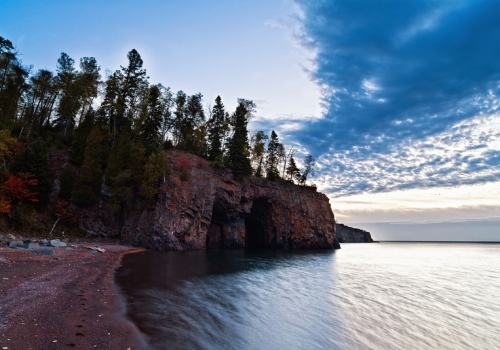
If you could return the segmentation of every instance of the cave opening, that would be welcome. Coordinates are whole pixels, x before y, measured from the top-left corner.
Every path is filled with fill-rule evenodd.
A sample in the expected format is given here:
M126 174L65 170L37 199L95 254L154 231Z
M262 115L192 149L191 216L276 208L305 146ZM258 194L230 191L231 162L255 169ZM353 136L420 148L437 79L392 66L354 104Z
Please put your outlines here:
M275 248L276 244L275 239L269 238L268 215L270 209L270 205L266 199L259 199L253 201L250 213L245 220L245 230L246 248Z
M210 225L207 233L206 240L206 249L220 249L224 248L224 238L223 228L225 223L227 223L228 219L226 216L223 206L216 202L214 204Z

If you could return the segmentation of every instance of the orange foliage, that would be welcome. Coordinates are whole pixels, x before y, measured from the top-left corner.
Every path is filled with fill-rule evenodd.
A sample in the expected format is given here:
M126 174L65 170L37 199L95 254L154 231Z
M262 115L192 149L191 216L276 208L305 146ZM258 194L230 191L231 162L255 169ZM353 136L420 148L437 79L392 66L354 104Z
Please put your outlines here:
M11 208L11 204L9 200L6 200L2 198L0 200L0 213L9 213Z
M11 201L17 201L20 206L25 201L31 202L33 203L38 202L37 195L38 193L31 191L31 187L38 185L38 180L33 178L35 176L30 173L19 173L18 176L12 175L7 179L1 188L4 192L7 198L9 198L9 207Z
M73 210L69 209L68 202L64 201L60 201L62 202L58 202L54 208L54 215L58 218L60 218L62 222L65 222L69 224L76 224L78 220Z

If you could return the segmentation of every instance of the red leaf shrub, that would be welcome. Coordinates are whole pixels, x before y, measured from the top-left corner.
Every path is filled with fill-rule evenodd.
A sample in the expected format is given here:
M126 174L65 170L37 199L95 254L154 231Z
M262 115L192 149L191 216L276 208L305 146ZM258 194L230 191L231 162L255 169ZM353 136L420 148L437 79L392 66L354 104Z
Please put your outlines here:
M30 189L38 184L38 180L33 178L35 176L30 173L19 173L18 176L14 175L10 175L9 177L2 186L2 190L3 190L7 198L11 201L16 201L20 206L25 201L31 202L33 203L38 202L37 194Z

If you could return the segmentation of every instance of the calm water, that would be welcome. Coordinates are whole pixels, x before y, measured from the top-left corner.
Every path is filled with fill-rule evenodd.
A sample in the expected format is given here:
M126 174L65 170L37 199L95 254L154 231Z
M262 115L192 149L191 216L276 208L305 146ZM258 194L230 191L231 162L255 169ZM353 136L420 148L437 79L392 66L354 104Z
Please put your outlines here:
M339 251L285 251L253 250L170 252L149 252L127 255L115 278L125 293L130 317L144 334L153 349L500 349L500 244L397 243L343 244Z

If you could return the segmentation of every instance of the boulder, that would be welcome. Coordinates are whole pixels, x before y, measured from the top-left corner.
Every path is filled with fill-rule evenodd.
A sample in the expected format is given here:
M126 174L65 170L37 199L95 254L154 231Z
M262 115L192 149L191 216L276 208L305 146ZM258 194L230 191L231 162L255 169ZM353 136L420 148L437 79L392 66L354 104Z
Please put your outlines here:
M9 247L12 248L23 247L24 244L23 241L10 241L8 244Z
M45 255L49 256L53 256L55 255L55 251L53 249L47 248L42 248L40 249L35 249L31 250L32 253Z
M54 240L50 240L50 246L55 247L65 247L67 246L66 243L61 242L59 239L52 239Z
M39 244L35 242L32 242L28 243L24 243L23 248L28 249L38 248L39 246Z
M15 236L9 233L9 235L8 233L5 237L5 239L10 240L14 240L16 239Z

